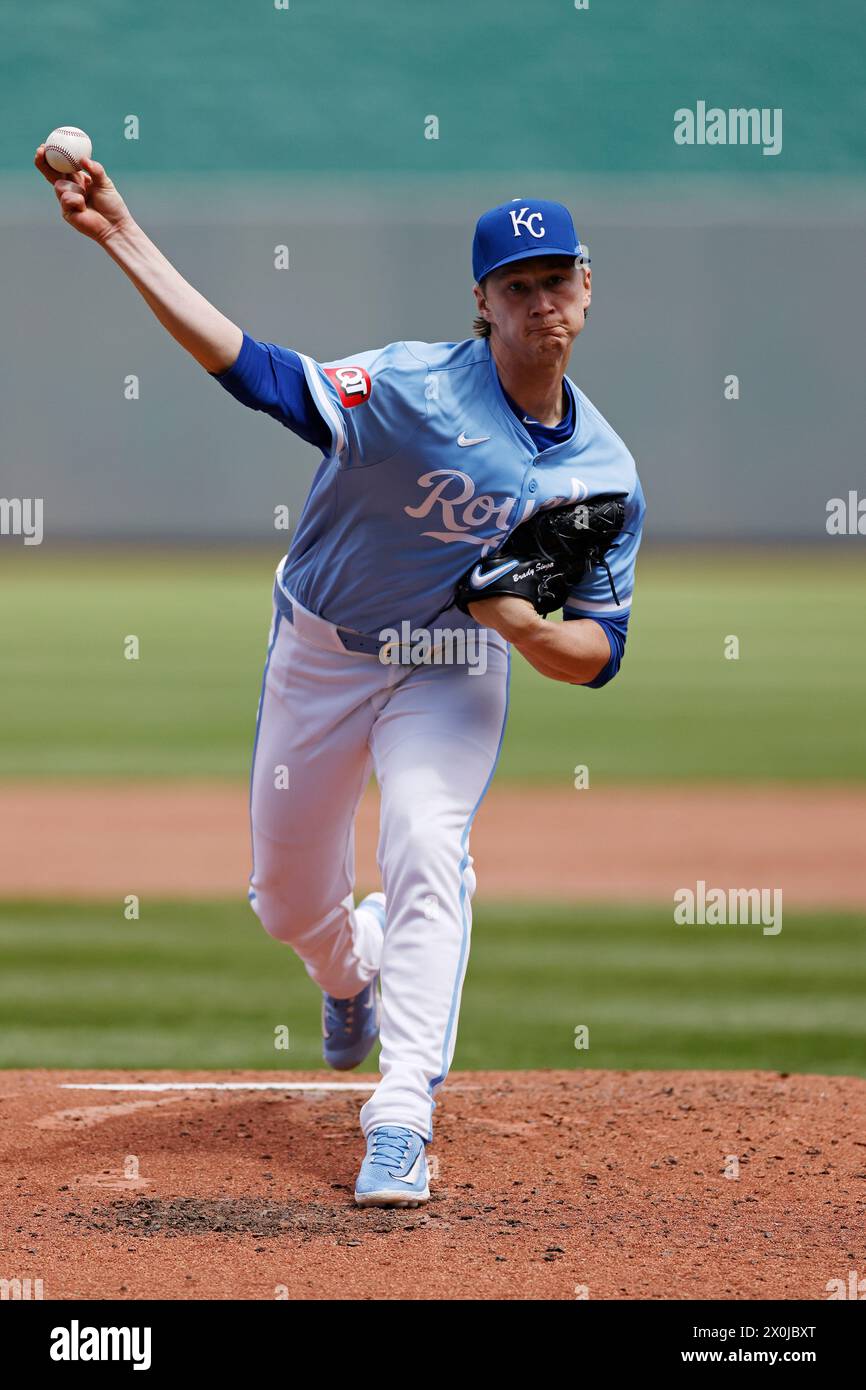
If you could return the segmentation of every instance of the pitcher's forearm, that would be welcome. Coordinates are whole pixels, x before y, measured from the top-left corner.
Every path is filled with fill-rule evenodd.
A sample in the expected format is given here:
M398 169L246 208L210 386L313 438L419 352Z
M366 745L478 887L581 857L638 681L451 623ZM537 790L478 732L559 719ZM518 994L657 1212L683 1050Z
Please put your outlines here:
M532 604L517 596L503 595L470 603L469 612L480 625L492 627L509 642L545 677L574 684L585 684L599 675L611 658L609 641L602 627L592 620L577 619L555 623L547 621L537 613Z
M574 620L567 622L554 623L542 621L516 636L512 641L524 658L546 677L575 684L584 684L598 676L610 659L611 655L608 639L602 628L591 620Z
M232 366L239 354L243 339L242 330L218 310L181 275L134 221L115 227L100 243L139 291L159 321L181 346L185 349L209 372L221 372Z

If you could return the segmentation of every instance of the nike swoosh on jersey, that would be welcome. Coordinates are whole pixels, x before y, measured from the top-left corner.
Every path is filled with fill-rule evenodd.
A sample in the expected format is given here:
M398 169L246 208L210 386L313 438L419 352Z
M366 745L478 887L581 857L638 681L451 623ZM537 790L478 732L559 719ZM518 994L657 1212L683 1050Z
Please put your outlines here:
M490 436L468 438L463 431L461 433L457 440L458 447L468 447L489 441Z
M469 582L472 588L482 589L516 568L521 562L516 559L511 559L493 569L482 574L482 565L476 565L470 576Z

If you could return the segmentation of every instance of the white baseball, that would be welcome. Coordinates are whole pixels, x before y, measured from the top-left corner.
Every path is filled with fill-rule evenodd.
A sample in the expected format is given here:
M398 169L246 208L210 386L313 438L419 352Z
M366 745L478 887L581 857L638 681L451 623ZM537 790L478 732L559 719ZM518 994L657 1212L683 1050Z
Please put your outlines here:
M45 141L45 158L51 168L60 173L71 173L80 170L80 159L92 157L92 142L83 130L72 126L65 126L54 129Z

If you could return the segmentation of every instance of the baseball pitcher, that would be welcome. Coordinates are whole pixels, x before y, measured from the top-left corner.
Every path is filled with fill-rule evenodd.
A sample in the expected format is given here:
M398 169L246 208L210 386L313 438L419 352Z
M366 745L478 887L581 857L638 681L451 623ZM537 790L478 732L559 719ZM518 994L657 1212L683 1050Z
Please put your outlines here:
M451 1067L469 946L475 877L470 849L471 824L493 776L506 722L510 652L514 650L550 679L598 690L617 675L625 645L645 505L633 457L566 371L572 346L584 326L591 298L590 262L566 207L551 201L520 197L484 213L476 224L473 252L475 336L454 343L403 342L322 363L296 350L257 340L221 314L175 270L137 224L101 164L87 158L71 176L54 173L39 146L35 164L54 187L64 221L97 243L120 266L169 333L236 401L268 414L320 451L321 459L288 553L276 570L267 654L255 733L251 785L253 860L249 899L267 933L294 949L323 995L324 1057L337 1070L357 1067L379 1039L381 1080L359 1113L367 1148L354 1193L359 1205L415 1206L429 1197L427 1160L435 1099ZM372 771L382 792L378 858L383 890L354 901L354 817Z

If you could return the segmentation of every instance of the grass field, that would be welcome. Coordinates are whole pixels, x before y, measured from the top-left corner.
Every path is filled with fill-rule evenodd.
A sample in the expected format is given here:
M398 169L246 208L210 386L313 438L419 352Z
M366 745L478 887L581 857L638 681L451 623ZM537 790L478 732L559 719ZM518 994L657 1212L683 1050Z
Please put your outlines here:
M575 763L590 762L595 781L719 779L862 780L866 774L866 724L862 717L862 693L866 679L866 572L853 552L772 552L766 554L646 553L639 567L638 593L623 670L611 686L589 692L541 679L518 657L513 664L511 715L498 776L505 780L570 782ZM246 777L269 618L271 574L278 555L225 552L70 553L16 550L0 556L0 620L3 678L0 688L0 776L185 776ZM125 661L122 641L130 633L140 640L140 660ZM729 633L740 638L739 660L725 660L722 647Z
M862 1004L866 982L862 915L787 916L779 936L765 938L757 927L677 927L659 912L485 904L477 909L454 1068L757 1068L866 1075L866 1019ZM148 904L139 922L125 922L118 906L0 904L0 950L5 966L0 982L0 1067L314 1068L320 1066L319 994L292 952L267 937L245 904ZM289 1028L290 1050L274 1050L274 1030L281 1024ZM578 1025L588 1025L590 1049L576 1051L573 1032Z

